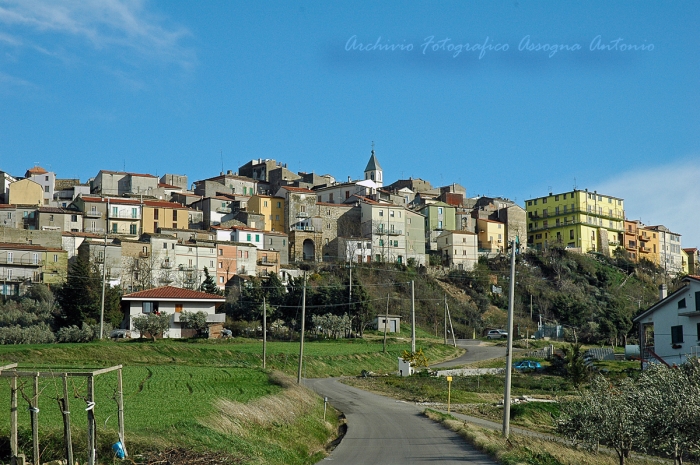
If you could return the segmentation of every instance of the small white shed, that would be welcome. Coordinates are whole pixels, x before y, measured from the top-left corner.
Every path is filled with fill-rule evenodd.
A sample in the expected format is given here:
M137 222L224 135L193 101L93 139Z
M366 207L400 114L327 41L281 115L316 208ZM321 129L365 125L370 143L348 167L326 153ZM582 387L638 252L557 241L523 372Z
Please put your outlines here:
M375 318L374 323L374 328L378 330L383 332L386 325L387 332L392 333L400 333L400 325L401 315L388 315L388 319L385 315L380 315Z

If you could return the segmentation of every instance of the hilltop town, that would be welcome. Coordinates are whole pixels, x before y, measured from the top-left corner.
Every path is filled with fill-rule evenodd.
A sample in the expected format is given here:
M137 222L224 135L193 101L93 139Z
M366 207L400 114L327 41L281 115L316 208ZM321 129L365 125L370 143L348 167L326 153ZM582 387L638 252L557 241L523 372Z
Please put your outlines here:
M519 238L518 247L541 250L556 245L580 253L593 252L611 256L622 254L634 262L647 260L672 275L695 274L699 262L698 249L681 247L681 235L662 225L646 225L626 219L623 199L610 194L577 190L528 199L523 206L502 197L466 197L466 188L455 183L436 187L420 178L399 179L389 184L373 149L361 178L342 180L312 172L291 172L284 163L269 159L254 159L232 171L189 183L187 175L165 174L159 178L150 174L102 170L86 182L61 177L36 165L19 177L0 171L0 275L3 295L22 295L33 283L58 284L65 280L69 264L79 256L103 269L107 282L113 286L120 285L125 293L164 286L199 289L206 267L222 291L245 277L277 274L285 281L303 262L380 262L471 271L480 256L494 257L506 253L509 242Z

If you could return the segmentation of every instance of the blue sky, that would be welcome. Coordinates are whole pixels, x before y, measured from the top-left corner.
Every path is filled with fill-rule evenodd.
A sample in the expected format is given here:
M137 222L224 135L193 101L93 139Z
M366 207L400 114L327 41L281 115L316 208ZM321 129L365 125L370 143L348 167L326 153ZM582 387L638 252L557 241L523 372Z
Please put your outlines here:
M625 199L628 216L652 224L664 224L683 235L683 246L700 246L698 226L700 130L700 51L700 5L696 2L373 2L95 1L54 2L0 0L0 169L20 176L36 162L64 177L87 179L102 169L187 174L191 181L218 174L221 169L233 169L253 158L275 158L293 169L329 173L340 179L361 177L373 141L387 181L414 175L439 185L457 182L466 187L469 195L499 195L518 200L574 187L596 189Z

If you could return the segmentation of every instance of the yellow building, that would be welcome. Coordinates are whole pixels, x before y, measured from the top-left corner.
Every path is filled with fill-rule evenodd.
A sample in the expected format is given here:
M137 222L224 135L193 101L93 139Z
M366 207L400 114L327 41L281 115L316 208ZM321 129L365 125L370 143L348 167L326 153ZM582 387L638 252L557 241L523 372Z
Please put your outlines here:
M528 227L528 247L539 249L556 244L582 252L596 251L609 255L621 244L624 230L624 199L585 190L573 190L573 191L525 200L526 206Z
M22 179L22 180L14 182L9 185L9 189L8 204L21 205L43 205L44 201L44 190L41 185L30 179Z
M250 197L247 204L247 211L253 213L259 214L264 216L264 230L268 231L285 232L285 217L284 213L285 205L284 206L285 199L281 197L276 197L258 194Z
M142 209L143 207L142 233L158 233L158 228L181 229L188 229L189 225L188 212L188 208L182 205L173 202L145 200L144 199Z
M656 265L660 265L659 242L658 232L647 229L644 227L639 229L639 260L645 259Z
M478 250L479 254L495 255L503 252L507 241L506 228L504 223L493 220L485 219L477 219L476 221L478 240Z

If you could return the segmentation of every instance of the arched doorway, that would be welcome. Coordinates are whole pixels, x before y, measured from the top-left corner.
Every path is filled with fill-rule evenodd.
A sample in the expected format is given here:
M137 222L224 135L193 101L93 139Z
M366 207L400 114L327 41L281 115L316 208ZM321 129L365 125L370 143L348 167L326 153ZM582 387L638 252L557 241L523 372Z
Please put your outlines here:
M313 240L309 239L305 239L303 242L303 261L315 261L315 245Z

